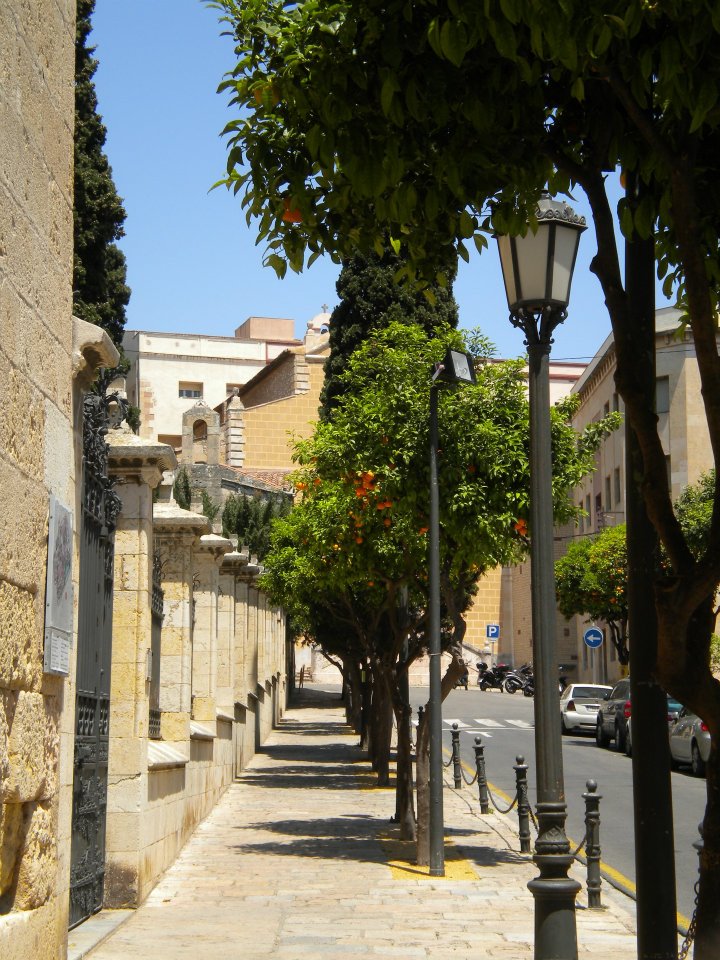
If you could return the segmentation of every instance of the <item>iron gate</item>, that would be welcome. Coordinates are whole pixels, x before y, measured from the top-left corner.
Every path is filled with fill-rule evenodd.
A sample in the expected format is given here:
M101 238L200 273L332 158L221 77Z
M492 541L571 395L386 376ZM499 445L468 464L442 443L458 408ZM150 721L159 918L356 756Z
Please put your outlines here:
M78 924L102 908L105 866L105 836L108 764L114 531L121 504L108 476L108 449L105 440L109 422L108 406L113 397L106 397L100 394L85 395L83 407L83 456L80 546L77 666L70 891L70 928Z
M161 586L162 564L159 555L155 554L153 559L152 578L151 613L151 647L150 656L151 660L149 674L150 680L149 703L149 738L154 739L161 739L160 680L161 651L164 593Z

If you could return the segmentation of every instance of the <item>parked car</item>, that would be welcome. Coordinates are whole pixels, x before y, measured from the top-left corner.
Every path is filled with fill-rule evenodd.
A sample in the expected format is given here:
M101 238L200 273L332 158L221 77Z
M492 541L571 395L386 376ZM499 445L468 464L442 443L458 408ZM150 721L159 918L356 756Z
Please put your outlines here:
M600 702L596 718L596 741L599 746L607 747L612 739L618 752L624 750L627 730L627 721L630 716L630 678L623 678L615 684Z
M577 730L592 733L595 729L600 702L604 695L613 689L607 685L579 683L570 683L565 688L560 698L560 710L562 731L565 735Z
M694 776L703 776L710 753L711 743L711 738L706 724L687 708L682 708L677 718L671 723L669 732L671 761L675 764L689 764Z
M682 704L668 694L667 697L667 721L670 726L678 717L683 708ZM627 719L626 735L625 740L625 752L627 756L632 756L632 717L630 713Z

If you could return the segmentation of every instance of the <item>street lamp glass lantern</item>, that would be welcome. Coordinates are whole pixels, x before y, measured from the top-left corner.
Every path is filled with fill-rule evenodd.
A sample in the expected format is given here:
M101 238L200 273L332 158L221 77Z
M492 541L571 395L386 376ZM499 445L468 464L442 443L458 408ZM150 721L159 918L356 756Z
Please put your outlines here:
M499 251L507 298L511 314L523 311L533 312L549 308L564 311L569 303L571 282L576 259L580 235L586 228L585 218L576 214L566 202L554 200L547 194L542 194L537 207L538 230L534 233L529 229L524 237L497 236Z
M472 356L464 352L448 349L442 363L436 367L434 379L447 383L463 383L476 384L476 378Z

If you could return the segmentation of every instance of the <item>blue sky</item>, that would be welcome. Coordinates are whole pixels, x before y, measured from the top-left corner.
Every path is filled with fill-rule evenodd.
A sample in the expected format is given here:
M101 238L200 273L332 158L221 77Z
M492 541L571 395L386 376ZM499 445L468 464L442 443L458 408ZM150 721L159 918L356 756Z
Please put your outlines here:
M211 186L224 173L226 148L219 134L231 115L225 95L216 94L217 85L234 64L232 42L222 35L216 12L198 0L97 0L91 37L99 64L95 78L100 110L108 131L106 150L128 216L122 246L128 260L128 281L132 289L126 328L232 336L236 327L251 315L293 317L298 337L303 335L308 320L327 303L331 310L337 301L335 286L338 268L329 261L319 261L301 275L288 274L282 282L262 262L263 246L256 246L253 224L248 228L239 200L222 188L209 192ZM492 245L482 257L473 254L469 265L461 264L455 290L463 327L479 326L496 343L500 357L518 356L524 352L521 333L510 326L497 254ZM589 359L607 336L610 326L599 285L588 267L596 246L590 229L581 240L568 321L556 331L552 359ZM586 204L578 196L575 210L587 214Z

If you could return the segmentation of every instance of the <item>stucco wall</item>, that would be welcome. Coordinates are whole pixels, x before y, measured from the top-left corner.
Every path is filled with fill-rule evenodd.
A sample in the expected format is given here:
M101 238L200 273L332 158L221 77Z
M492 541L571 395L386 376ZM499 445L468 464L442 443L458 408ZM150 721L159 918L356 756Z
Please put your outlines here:
M72 194L75 3L70 0L5 0L0 6L0 131L0 374L4 406L0 439L0 955L6 960L63 956L67 917L67 888L72 768L72 689L70 681L42 675L48 496L50 492L76 511L72 432Z

